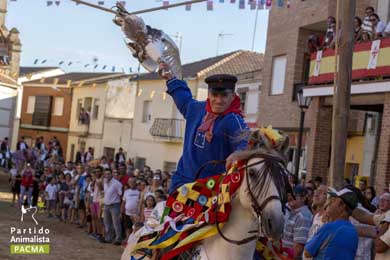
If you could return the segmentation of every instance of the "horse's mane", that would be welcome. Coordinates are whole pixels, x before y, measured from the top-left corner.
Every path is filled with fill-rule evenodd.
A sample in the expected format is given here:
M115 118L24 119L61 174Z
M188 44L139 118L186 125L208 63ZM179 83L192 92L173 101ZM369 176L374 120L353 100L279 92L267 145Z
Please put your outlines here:
M268 191L272 180L275 185L279 196L281 198L283 209L287 200L287 193L291 193L292 189L288 181L288 175L290 174L286 167L287 159L286 152L289 146L289 139L287 135L280 131L274 130L279 136L277 142L270 140L261 130L257 130L250 133L243 133L243 137L245 134L248 141L248 148L244 151L239 151L235 153L236 157L240 160L246 160L248 165L249 160L255 158L261 158L263 164L256 174L251 176L250 188L254 196L259 197L265 195Z

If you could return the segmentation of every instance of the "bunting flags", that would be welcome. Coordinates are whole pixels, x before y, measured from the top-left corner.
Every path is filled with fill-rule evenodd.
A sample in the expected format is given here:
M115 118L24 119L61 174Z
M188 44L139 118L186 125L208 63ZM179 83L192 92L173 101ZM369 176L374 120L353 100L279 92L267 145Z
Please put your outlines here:
M272 5L272 0L248 0L248 5L250 6L250 10L263 9L270 9ZM60 0L41 0L45 2L47 7L58 6L62 3L68 3ZM102 0L94 0L97 5L102 6L107 5L112 5L115 0L110 0L106 1ZM286 5L288 9L291 4L291 0L279 0L275 0L278 7L285 7L285 1L288 3ZM214 10L214 0L210 0L206 1L207 11L211 11ZM239 0L238 9L245 9L246 0ZM229 3L234 4L238 1L234 0L218 0L218 3L223 4L226 2L231 2ZM161 1L163 6L167 9L171 2L167 0L159 0ZM192 4L185 4L185 11L192 11ZM123 6L125 6L128 0L116 1ZM19 2L16 0L9 0L12 2ZM76 5L79 5L79 2L75 2Z

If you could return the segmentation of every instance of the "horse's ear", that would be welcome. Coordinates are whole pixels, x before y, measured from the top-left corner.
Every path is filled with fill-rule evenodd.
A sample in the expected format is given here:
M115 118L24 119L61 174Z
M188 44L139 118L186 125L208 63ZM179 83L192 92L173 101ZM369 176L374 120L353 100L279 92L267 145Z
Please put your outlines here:
M284 137L284 139L281 144L279 150L280 148L280 152L284 155L286 155L288 151L289 147L289 136L282 132L280 132Z

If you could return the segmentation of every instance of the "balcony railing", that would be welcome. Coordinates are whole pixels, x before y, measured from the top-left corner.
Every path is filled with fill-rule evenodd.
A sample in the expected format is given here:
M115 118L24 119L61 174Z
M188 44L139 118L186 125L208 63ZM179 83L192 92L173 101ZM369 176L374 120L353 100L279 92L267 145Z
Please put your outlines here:
M184 127L185 123L184 120L180 119L172 119L160 118L156 118L154 121L152 126L149 131L152 136L155 137L171 139L183 139L184 135Z
M359 43L355 43L353 56L352 77L353 81L376 79L390 78L390 38L384 38L377 41L371 41ZM335 51L332 49L327 49L321 52L323 53L317 52L312 54L310 64L309 85L320 84L328 84L333 82L335 65Z

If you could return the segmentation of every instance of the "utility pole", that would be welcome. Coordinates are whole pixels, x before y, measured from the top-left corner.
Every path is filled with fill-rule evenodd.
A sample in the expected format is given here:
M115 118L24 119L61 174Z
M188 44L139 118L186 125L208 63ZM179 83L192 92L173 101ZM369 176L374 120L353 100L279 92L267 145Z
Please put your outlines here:
M353 32L353 19L355 14L356 0L337 0L336 33L336 49L335 54L336 58L335 71L336 74L334 82L333 108L332 129L332 140L330 178L330 185L337 189L341 188L343 184L345 164L346 148L348 129L348 123L350 107L350 100L352 76L352 62L354 41ZM341 22L341 36L339 40L339 36L339 22ZM339 54L338 65L337 62L337 52Z

